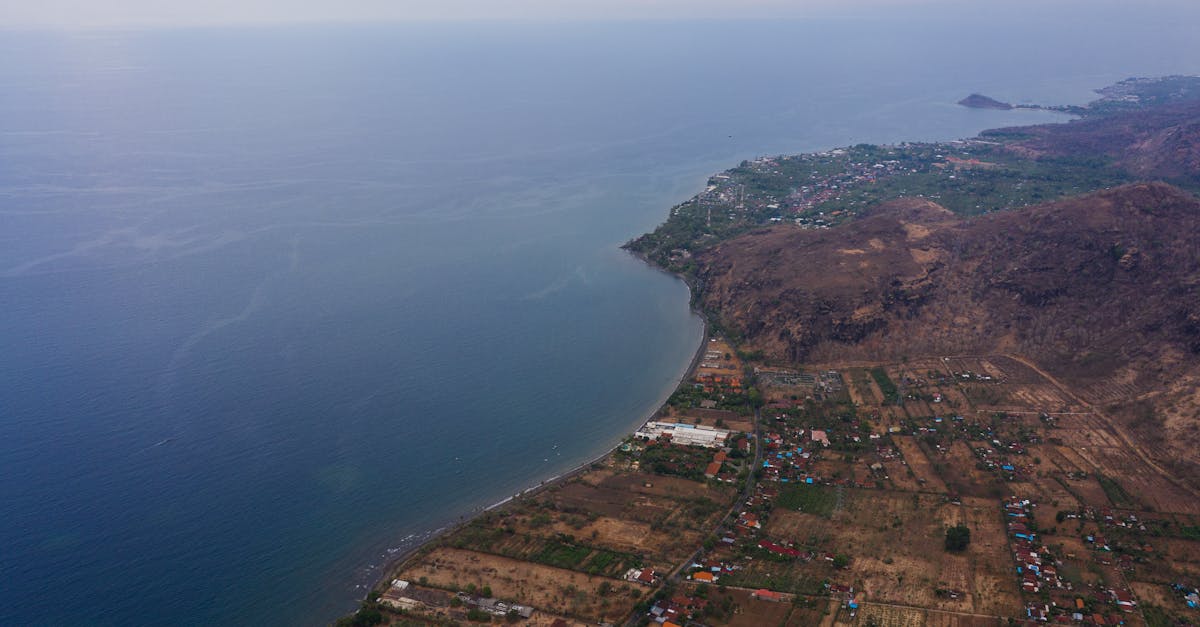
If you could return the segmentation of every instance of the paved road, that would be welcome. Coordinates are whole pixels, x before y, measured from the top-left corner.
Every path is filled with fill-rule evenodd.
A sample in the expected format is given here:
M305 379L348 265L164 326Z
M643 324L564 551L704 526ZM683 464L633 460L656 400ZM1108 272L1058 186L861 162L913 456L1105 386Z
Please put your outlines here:
M742 492L729 510L713 529L713 535L718 530L727 525L753 493L756 486L755 472L761 465L763 452L761 444L760 411L756 408L754 420L754 456L749 468L749 472ZM703 545L685 560L674 568L666 579L663 585L669 585L681 582L680 576L687 566L695 562L703 551ZM625 627L634 627L639 621L642 614L635 612L625 623Z

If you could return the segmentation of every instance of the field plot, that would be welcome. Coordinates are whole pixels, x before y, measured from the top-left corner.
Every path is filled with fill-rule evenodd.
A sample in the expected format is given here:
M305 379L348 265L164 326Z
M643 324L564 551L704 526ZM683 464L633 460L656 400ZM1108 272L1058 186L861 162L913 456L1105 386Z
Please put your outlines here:
M869 626L882 627L995 627L1008 624L1007 620L1000 618L969 615L943 611L880 605L867 603L861 608L853 624L857 627Z
M984 496L996 498L1002 497L1007 490L993 472L978 467L976 457L973 449L977 447L990 447L986 442L956 440L945 447L939 461L947 468L947 488L957 494L965 496Z
M547 491L534 503L521 510L516 530L542 535L552 532L572 536L589 545L639 555L656 566L676 563L690 554L729 506L735 492L732 487L718 487L678 478L639 473L592 473L598 476L571 482Z
M1144 459L1104 420L1093 414L1064 416L1054 434L1064 442L1059 452L1085 471L1094 472L1111 479L1113 483L1104 483L1106 495L1114 506L1135 509L1149 507L1159 511L1192 514L1200 514L1200 503L1190 493L1173 483Z
M895 459L884 462L892 488L899 491L920 491L929 489L918 483L915 473L910 474L907 462L902 459Z
M862 626L871 625L879 627L923 627L926 623L926 611L921 609L872 604L867 602L860 608L855 619L851 619L847 616L845 622L838 622L841 624Z
M434 549L409 565L401 574L402 578L415 581L425 580L429 585L449 589L463 589L470 583L479 588L488 586L496 597L510 599L552 612L594 619L617 619L629 613L636 601L630 594L618 592L629 585L624 582L473 551L443 547Z
M884 403L885 397L874 380L869 369L854 368L844 372L849 384L849 388L853 390L852 397L856 396L857 401L866 406L875 406Z
M658 418L663 422L671 422L687 424L696 424L739 432L749 433L754 431L752 417L745 417L731 411L695 409L680 410L668 408L665 416Z
M931 611L927 613L925 627L996 627L1007 624L1006 620L990 617L960 615L945 612Z
M741 360L737 357L736 352L728 342L719 338L711 338L699 363L696 370L696 375L741 376L743 367Z
M729 627L758 627L764 625L782 625L792 611L792 605L790 599L778 602L758 600L752 597L751 592L743 590L729 590L727 594L733 599L735 610L732 616L727 620L713 620L711 624Z
M824 578L859 589L862 600L900 604L947 610L1015 616L1020 608L1015 579L1009 575L1011 560L996 501L971 498L956 506L937 495L846 489L842 507L825 517L817 513L803 513L776 508L765 530L766 536L801 546L815 554L813 561L779 562L757 559L742 576L748 584L770 584L772 588L798 592ZM946 527L961 523L972 529L971 549L962 554L947 553L942 546ZM849 558L848 568L836 570L820 555L841 553ZM953 597L937 591L955 591Z
M931 462L912 436L893 436L892 441L903 457L908 467L913 473L918 484L922 490L943 493L947 492L947 487L939 475L935 471Z

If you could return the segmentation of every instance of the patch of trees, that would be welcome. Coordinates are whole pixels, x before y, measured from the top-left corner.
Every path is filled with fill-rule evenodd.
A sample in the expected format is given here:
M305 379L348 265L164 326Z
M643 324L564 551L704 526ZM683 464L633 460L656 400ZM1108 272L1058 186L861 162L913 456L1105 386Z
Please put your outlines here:
M970 528L961 523L946 530L945 539L945 550L953 552L960 552L965 550L968 546L970 542Z

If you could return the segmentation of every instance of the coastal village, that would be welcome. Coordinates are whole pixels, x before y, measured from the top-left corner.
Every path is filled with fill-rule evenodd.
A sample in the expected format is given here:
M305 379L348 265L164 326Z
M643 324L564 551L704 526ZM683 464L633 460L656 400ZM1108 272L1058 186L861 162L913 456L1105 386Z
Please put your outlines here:
M714 323L690 371L665 404L607 455L571 474L530 490L443 534L395 564L358 610L338 625L719 626L973 627L1040 624L1167 627L1200 625L1200 502L1184 484L1149 457L1103 409L1134 393L1127 385L1076 391L1017 354L949 355L869 363L770 363L760 352L745 352ZM969 141L877 147L864 145L807 155L759 158L711 178L707 190L674 208L666 225L626 246L649 261L689 277L694 252L749 230L781 222L807 229L830 229L883 200L902 196L931 198L960 215L975 215L1123 183L1128 176L1089 161L1023 160L997 147L1004 130ZM1122 84L1099 106L1126 107L1130 94L1175 84L1164 81Z
M1072 624L1077 625L1200 625L1200 505L1124 445L1119 435L1069 392L1027 364L1006 356L934 359L898 364L825 364L805 371L757 364L720 337L708 340L692 374L657 414L603 459L556 483L529 492L442 536L401 563L365 604L366 615L396 625L504 624L527 625L799 626ZM962 546L949 546L953 529L965 529Z

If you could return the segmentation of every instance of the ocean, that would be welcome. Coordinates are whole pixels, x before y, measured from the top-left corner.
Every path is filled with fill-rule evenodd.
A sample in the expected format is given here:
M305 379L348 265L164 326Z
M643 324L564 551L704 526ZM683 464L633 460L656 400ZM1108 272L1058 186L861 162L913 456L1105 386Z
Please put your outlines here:
M1034 21L997 11L976 23L931 11L789 21L443 23L57 32L0 31L0 553L0 625L318 625L352 609L390 556L469 514L584 462L612 447L665 399L690 362L704 332L682 283L623 253L620 244L660 223L670 207L703 189L707 176L754 156L819 150L847 144L956 139L986 128L1064 119L1045 112L968 110L953 103L972 91L1018 102L1082 103L1092 89L1129 76L1199 72L1200 48L1186 19L1086 17L1088 28L1060 33L1054 20Z

